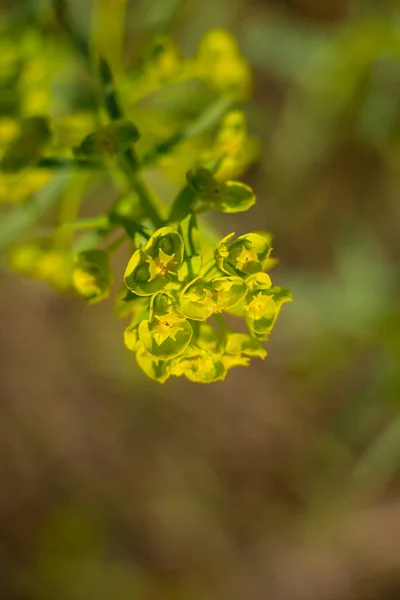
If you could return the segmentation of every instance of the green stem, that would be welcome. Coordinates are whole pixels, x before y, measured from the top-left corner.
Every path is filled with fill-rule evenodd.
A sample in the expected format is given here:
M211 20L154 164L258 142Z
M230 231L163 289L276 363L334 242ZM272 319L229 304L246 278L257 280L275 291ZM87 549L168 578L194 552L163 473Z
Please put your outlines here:
M156 228L163 226L163 221L153 199L153 195L139 172L139 162L136 153L133 149L128 149L118 160L118 164L128 180L130 186L139 197L142 203L145 212ZM99 67L99 75L103 93L105 106L111 120L120 119L124 117L123 111L121 107L117 92L115 88L113 74L107 61L101 57Z
M148 218L149 218L156 228L159 228L163 226L164 222L155 204L155 200L150 189L137 169L138 162L135 153L131 152L131 158L128 163L126 155L119 160L119 163L124 173L131 188L138 196L142 204L142 206Z
M174 134L165 140L159 143L148 151L142 158L141 164L146 166L152 164L160 157L171 152L179 143L201 135L206 132L217 124L225 113L233 106L232 100L224 97L220 97L206 108L192 123L182 130Z
M91 39L92 55L97 55L106 56L114 73L118 75L123 71L123 57L124 35L127 0L94 0L93 7L91 34Z
M89 45L86 39L78 33L76 26L73 23L70 16L67 5L67 0L53 0L53 6L55 14L62 28L69 38L76 49L83 59L86 65L90 70L90 65L91 61L90 56Z
M173 221L181 220L192 208L197 199L197 194L190 186L186 185L182 189L176 198L174 202L171 207L170 214L170 220Z
M88 170L98 170L104 168L104 167L100 162L88 160L82 160L65 158L51 157L43 157L35 164L35 168L57 170L71 169Z
M100 217L89 218L85 218L74 221L68 222L64 222L60 228L65 229L71 231L94 230L108 230L110 226L110 222L107 216L98 216Z
M185 133L186 140L187 139L198 136L202 134L217 124L225 113L232 108L233 104L232 98L220 97L218 99L207 107L204 112L199 115L199 117L195 119L193 123L186 128Z

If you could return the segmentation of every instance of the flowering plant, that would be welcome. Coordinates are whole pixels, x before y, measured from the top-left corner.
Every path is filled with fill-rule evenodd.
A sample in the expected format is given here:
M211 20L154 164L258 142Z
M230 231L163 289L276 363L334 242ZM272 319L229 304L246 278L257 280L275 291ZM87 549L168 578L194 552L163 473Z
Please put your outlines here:
M149 377L163 383L171 376L185 375L190 381L206 383L224 379L229 368L248 364L251 358L267 356L263 344L268 338L284 302L291 300L289 291L273 285L267 272L275 265L269 232L254 231L235 238L233 232L217 241L201 215L207 212L237 213L249 210L257 200L252 189L237 179L258 153L258 142L247 133L245 114L237 106L251 95L251 72L234 39L226 30L212 30L200 42L195 58L182 59L172 41L158 38L138 67L125 73L91 47L75 33L62 0L55 0L54 20L66 34L58 60L60 69L71 88L65 97L51 90L57 75L46 67L46 54L54 43L54 36L26 28L21 30L19 44L15 44L10 31L2 31L6 68L0 84L3 90L13 86L14 96L0 95L0 201L3 207L0 229L0 247L7 249L9 262L16 271L45 280L58 289L79 296L91 305L107 299L115 279L109 256L123 244L130 244L130 255L115 303L115 313L130 320L124 335L126 348L134 353L138 364ZM163 90L168 94L177 85L182 93L201 97L200 108L192 115L170 106L164 113L145 104L147 99ZM169 204L161 200L150 185L149 172L155 172L177 190ZM90 217L79 216L93 197L108 188L107 204ZM79 97L76 80L67 81L74 69L80 73L84 65L91 101ZM226 314L242 319L248 332L233 332L225 318ZM44 222L45 235L23 239L31 227ZM58 223L54 224L54 207L58 207Z

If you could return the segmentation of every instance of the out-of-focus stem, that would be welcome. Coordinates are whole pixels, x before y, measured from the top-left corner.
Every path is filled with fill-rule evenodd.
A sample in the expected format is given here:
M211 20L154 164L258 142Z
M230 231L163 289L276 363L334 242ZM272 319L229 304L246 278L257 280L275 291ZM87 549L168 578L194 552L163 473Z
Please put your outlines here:
M93 56L104 56L110 65L113 72L117 77L123 72L123 54L125 26L125 20L127 0L94 0L92 16L91 41L90 43Z

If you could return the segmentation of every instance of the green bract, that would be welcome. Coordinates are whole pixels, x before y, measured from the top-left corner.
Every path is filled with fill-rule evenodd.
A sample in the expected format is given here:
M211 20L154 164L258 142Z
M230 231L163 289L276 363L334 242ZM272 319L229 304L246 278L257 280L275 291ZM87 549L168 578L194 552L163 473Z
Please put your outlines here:
M206 319L214 313L219 313L238 304L246 293L246 283L238 277L222 277L216 278L211 281L207 281L199 277L184 288L181 295L180 301L182 313L188 318L202 321Z
M271 285L271 281L269 277L266 273L259 273L250 276L246 279L249 290L243 302L243 306L252 331L259 335L267 336L271 329L275 319L277 309L270 291Z
M72 277L75 290L90 304L96 303L108 297L112 281L112 277L109 264L109 259L108 255L105 251L98 249L94 249L81 252L76 257Z
M242 355L250 357L255 357L264 358L267 356L267 352L259 342L248 334L233 332L228 333L226 345L226 353L230 355Z
M237 213L246 211L254 205L256 201L255 195L252 189L248 186L242 183L235 181L228 181L221 190L220 193L215 195L214 199L210 202L210 206L216 210L226 213Z
M228 181L222 184L207 168L200 167L195 170L188 172L186 177L189 185L201 201L205 203L209 209L215 210L226 213L233 213L244 212L253 206L256 202L256 198L252 189L248 186L240 182L234 181Z
M197 169L191 170L185 175L189 186L197 193L202 200L206 201L211 198L215 194L219 194L223 187L214 176L211 171L203 167L198 167Z
M160 359L164 359L172 358L183 352L188 345L192 337L192 328L190 324L177 310L176 302L171 294L160 292L153 296L150 307L150 319L142 321L139 326L139 338L145 349L153 356Z
M116 317L128 319L124 331L124 345L135 356L137 364L150 379L163 383L171 376L184 376L192 382L207 383L223 380L230 368L248 365L252 357L265 358L267 353L260 341L267 340L283 304L292 299L289 291L273 285L267 271L278 262L271 255L271 235L262 231L225 235L221 241L203 212L239 213L250 209L257 199L251 187L237 180L258 154L259 142L248 135L246 114L238 104L249 97L252 75L233 35L221 29L211 30L201 39L196 56L183 59L173 41L158 35L139 56L134 70L124 74L118 28L123 21L117 13L110 46L102 48L101 57L95 55L96 42L89 48L83 35L75 33L66 2L54 2L64 6L57 13L68 33L64 40L57 27L39 26L33 38L30 24L15 36L7 34L3 45L0 105L0 205L9 204L0 215L0 249L6 249L10 265L20 273L46 281L61 291L76 293L90 305L108 297L119 261L109 260L114 251L127 251L124 276L115 276L119 287L113 306ZM170 182L164 188L177 194L166 203L152 190L151 181L157 182L161 191L167 176ZM163 101L137 103L153 92L162 96L164 84L170 85ZM240 333L230 329L230 314L241 320ZM60 61L47 61L57 47L62 48ZM137 120L144 137L139 145L140 132L131 119ZM28 229L36 227L38 232L30 238ZM183 100L174 105L172 99L182 95ZM71 63L70 52L78 50ZM48 232L45 238L38 237L41 231ZM124 2L114 4L117 12Z
M136 359L138 364L146 375L150 378L155 380L160 383L164 383L168 378L170 374L165 361L157 359L146 351L143 347L140 347L136 354Z
M204 279L198 277L186 286L181 293L180 304L182 313L188 318L195 320L203 321L209 318L215 310L215 301L212 292L207 283Z
M268 258L271 251L270 240L270 235L263 232L254 232L239 237L233 242L230 241L235 234L231 233L225 237L215 246L214 255L219 268L226 273L239 273L243 275L256 273L266 268Z
M226 369L222 361L213 356L208 352L200 348L193 347L189 347L185 353L179 357L169 366L171 375L179 376L184 375L191 381L203 383L211 383L225 378L226 374Z
M125 120L116 120L100 129L96 132L88 134L82 141L79 146L74 149L75 155L79 158L93 158L100 157L107 154L112 156L125 151L138 141L140 136L136 127L132 122Z
M138 249L132 256L126 268L124 278L126 286L133 292L142 296L148 296L165 288L169 282L175 280L183 260L183 242L181 236L175 230L170 227L163 227L156 232L149 240L144 249Z
M129 350L133 351L138 350L141 346L138 333L139 324L133 323L125 329L124 334L124 341L125 345Z
M223 336L210 324L206 322L198 323L194 335L195 339L195 343L198 347L203 349L216 355L222 355L224 350L223 346L224 344Z

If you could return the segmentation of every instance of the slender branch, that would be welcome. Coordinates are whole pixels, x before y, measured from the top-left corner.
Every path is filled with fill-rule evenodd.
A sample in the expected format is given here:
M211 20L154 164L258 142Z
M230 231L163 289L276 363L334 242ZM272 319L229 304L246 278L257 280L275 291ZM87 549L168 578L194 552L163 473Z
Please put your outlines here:
M100 170L104 167L101 162L89 160L83 160L66 158L50 157L43 157L35 164L35 168L57 170L71 169L88 170Z
M118 163L125 174L132 189L136 192L140 199L147 215L157 228L163 225L163 221L153 200L153 196L147 185L139 172L139 162L136 153L133 149L128 149L118 159ZM110 67L105 59L101 57L99 65L99 75L104 97L104 101L109 117L113 120L123 118L124 114L115 88L113 76Z
M185 185L179 193L171 207L170 214L170 220L173 221L180 220L189 211L193 208L193 206L197 199L197 194L189 185Z
M182 142L199 136L215 126L226 112L233 106L232 100L228 98L223 97L217 99L206 108L194 121L182 130L174 134L156 145L152 148L142 157L141 164L145 166L153 163L160 157L170 152L178 145Z
M103 215L98 217L78 219L79 220L63 223L60 227L60 229L67 229L72 231L87 230L109 230L110 226L110 222L107 216Z
M76 28L73 24L67 7L67 0L53 0L53 7L57 18L61 26L89 68L91 67L91 59L88 41L83 36L79 34Z
M93 56L103 55L107 57L107 61L111 64L112 71L118 75L123 71L123 58L125 26L125 17L128 0L94 0L92 9L91 44Z

